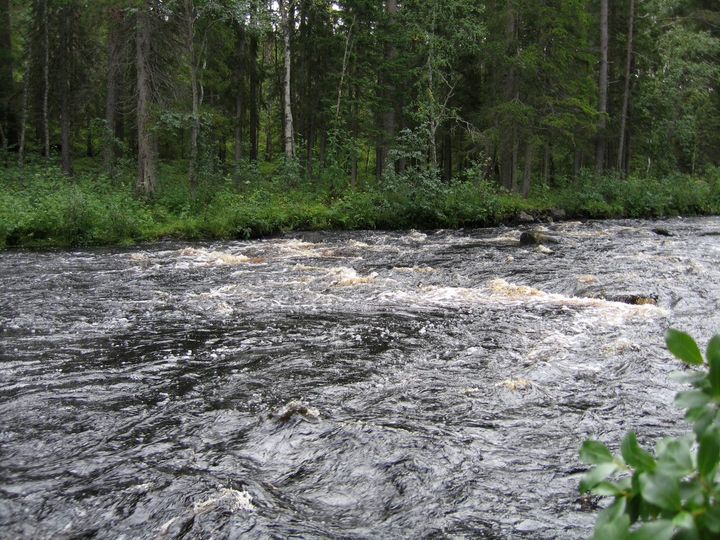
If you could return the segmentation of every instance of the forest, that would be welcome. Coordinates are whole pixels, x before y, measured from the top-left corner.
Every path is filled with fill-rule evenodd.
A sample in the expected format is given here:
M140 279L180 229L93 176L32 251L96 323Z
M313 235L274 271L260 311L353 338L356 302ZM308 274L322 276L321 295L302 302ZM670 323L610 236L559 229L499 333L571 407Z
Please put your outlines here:
M720 205L720 7L715 0L278 0L1 0L0 5L0 245L112 243L175 236L187 238L256 236L290 229L456 227L496 224L519 216L634 217L719 213Z

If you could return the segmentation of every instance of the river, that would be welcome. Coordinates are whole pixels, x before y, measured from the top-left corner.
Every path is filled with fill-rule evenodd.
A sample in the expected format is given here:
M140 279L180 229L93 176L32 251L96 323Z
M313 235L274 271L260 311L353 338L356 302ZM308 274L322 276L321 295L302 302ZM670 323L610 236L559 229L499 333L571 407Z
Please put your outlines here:
M57 538L388 538L393 537L584 538L592 531L597 501L579 496L578 483L584 469L577 456L582 441L590 436L615 445L632 428L645 446L686 429L671 399L679 387L667 377L680 366L663 348L663 333L670 326L689 331L704 344L720 327L720 217L662 221L570 222L546 225L560 243L540 247L519 245L520 227L457 231L309 233L255 241L191 244L163 243L132 248L0 252L0 538ZM672 237L652 232L665 227Z

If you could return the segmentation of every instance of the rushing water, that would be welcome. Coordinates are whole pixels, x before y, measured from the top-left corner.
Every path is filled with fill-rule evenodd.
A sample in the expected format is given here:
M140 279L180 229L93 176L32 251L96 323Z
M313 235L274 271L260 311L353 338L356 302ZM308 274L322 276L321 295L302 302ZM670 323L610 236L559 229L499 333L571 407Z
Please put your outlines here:
M720 226L718 217L664 222L565 223L547 226L561 243L539 248L518 245L520 230L507 228L448 232L309 234L261 241L186 245L164 244L133 249L42 252L13 251L0 254L0 537L204 538L325 537L363 538L396 537L582 538L591 531L596 510L592 500L580 499L577 487L583 468L576 457L581 441L590 436L615 444L629 428L646 444L685 428L671 401L677 387L666 376L678 367L661 345L669 325L688 330L704 341L720 328ZM657 305L634 305L587 296L622 299L630 294L657 298ZM666 238L651 231L664 226L675 235Z

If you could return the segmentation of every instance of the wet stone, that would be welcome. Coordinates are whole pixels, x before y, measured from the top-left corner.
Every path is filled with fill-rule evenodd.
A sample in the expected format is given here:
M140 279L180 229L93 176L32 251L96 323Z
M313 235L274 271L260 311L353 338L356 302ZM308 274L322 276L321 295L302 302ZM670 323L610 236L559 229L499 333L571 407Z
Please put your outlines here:
M519 241L521 245L530 245L553 244L557 244L561 241L559 239L546 233L538 231L525 231L521 233Z

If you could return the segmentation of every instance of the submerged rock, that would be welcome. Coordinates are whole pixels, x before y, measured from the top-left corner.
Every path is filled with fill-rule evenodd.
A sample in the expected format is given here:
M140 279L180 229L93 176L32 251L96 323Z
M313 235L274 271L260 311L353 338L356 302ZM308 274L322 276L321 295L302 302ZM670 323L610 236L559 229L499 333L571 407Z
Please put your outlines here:
M674 236L674 234L667 229L665 228L654 228L653 227L652 232L658 235L668 237Z
M524 231L520 237L520 245L558 244L560 242L558 238L549 235L543 232L537 231Z
M593 286L578 290L574 293L576 297L585 298L596 299L622 303L633 305L657 305L658 299L657 294L651 293L627 292L619 292L609 291L601 287Z
M309 406L302 402L297 400L292 400L283 407L274 413L270 414L269 418L273 419L280 423L286 423L294 416L299 416L308 420L318 420L320 417L319 411L315 408Z

